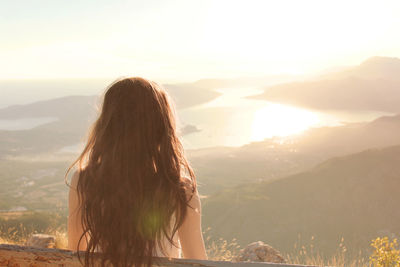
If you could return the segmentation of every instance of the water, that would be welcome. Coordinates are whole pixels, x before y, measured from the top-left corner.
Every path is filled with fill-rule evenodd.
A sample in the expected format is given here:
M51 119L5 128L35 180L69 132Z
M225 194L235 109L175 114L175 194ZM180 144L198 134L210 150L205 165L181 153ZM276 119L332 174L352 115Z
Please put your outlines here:
M84 144L82 143L78 143L73 145L67 146L66 146L62 148L57 152L59 153L77 153L83 150L84 148Z
M21 105L39 101L73 95L92 95L101 94L112 80L110 79L59 79L55 80L0 80L0 108L4 108L11 105Z
M59 120L55 117L37 117L35 118L25 118L9 120L0 119L0 130L8 130L12 131L19 130L27 130L32 129L41 125L42 125Z

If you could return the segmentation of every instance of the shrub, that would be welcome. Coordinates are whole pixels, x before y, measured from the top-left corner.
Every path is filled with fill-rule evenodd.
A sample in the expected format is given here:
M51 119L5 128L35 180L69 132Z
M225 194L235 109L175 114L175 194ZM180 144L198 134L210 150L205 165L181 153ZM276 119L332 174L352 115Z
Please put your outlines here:
M377 267L400 267L400 252L398 244L396 238L390 241L388 237L379 238L379 237L371 241L371 246L375 249L370 257L370 262L372 266Z

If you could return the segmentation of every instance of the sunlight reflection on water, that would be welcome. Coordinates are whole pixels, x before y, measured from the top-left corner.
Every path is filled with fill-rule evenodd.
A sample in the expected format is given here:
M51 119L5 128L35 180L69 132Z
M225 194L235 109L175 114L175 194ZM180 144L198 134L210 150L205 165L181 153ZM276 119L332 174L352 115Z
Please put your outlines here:
M302 132L313 126L317 126L320 122L320 119L316 113L307 110L274 103L268 103L262 108L257 110L254 115L251 140L254 141L261 141L266 138L270 138L276 136L286 136Z

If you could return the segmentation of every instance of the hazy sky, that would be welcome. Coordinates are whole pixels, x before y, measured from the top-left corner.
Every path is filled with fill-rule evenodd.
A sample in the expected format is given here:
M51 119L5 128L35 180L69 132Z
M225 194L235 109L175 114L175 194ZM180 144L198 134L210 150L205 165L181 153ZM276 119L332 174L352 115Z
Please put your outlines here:
M373 55L400 57L400 1L336 0L332 1L324 0L242 0L158 0L134 1L112 0L0 0L0 79L92 77L118 77L124 75L142 76L163 81L194 80L209 77L229 77L284 73L308 73L334 66L355 65Z

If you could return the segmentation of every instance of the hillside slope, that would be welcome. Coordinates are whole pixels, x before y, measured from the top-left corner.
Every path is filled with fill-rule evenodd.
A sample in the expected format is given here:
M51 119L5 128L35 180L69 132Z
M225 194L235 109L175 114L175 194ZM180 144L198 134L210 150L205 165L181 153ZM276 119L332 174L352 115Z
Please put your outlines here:
M205 199L203 207L204 212L203 223L205 227L211 226L213 235L224 237L228 239L235 238L243 245L256 240L262 240L283 251L291 251L299 235L305 240L315 236L315 245L326 254L334 253L342 236L352 253L356 253L360 250L367 248L371 239L377 236L386 235L400 235L400 229L400 146L395 146L382 149L374 149L343 157L331 159L308 171L270 182L251 183L222 191Z

